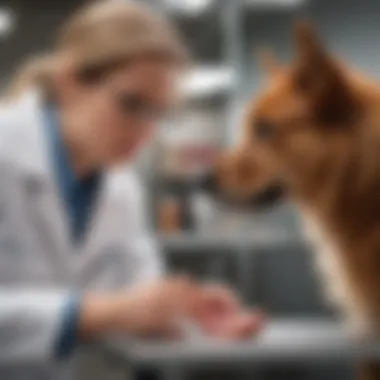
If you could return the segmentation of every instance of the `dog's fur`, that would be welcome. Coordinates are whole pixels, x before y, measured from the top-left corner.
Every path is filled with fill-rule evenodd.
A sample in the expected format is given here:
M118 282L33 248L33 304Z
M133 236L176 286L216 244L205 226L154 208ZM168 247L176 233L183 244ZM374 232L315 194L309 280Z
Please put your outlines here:
M323 282L328 296L340 309L352 332L361 336L374 337L380 330L380 88L372 81L368 80L345 66L329 54L321 44L313 28L306 22L299 22L294 30L297 55L294 63L288 67L281 67L269 53L265 55L264 63L269 74L267 86L261 95L250 103L241 140L237 147L221 159L216 168L217 190L232 199L238 199L242 202L276 183L281 183L287 195L295 201L305 218L308 231L318 251L318 266L324 274ZM367 378L380 379L380 365L365 369Z

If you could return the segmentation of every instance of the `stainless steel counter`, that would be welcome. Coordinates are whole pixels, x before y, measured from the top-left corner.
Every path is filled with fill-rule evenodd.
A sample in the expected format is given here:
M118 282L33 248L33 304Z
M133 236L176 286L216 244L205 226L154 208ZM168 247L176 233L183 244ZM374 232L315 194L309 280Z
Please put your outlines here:
M112 348L112 353L127 362L137 366L188 368L201 367L205 365L232 366L239 366L243 363L253 364L257 363L266 364L276 363L309 364L322 364L342 362L352 362L366 358L375 358L380 359L380 345L376 342L361 342L355 341L349 337L338 323L327 320L292 320L274 320L269 323L265 331L256 338L245 342L238 342L232 343L209 339L199 336L193 336L184 341L172 342L155 341L157 342L140 341L125 343L120 343Z

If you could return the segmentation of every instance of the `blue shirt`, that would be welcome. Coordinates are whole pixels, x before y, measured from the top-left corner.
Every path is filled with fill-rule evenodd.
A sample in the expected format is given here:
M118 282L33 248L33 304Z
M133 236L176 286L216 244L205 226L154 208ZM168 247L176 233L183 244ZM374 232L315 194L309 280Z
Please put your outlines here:
M66 207L71 236L73 243L79 243L84 239L91 217L100 185L100 174L96 172L80 180L76 175L72 166L67 148L63 140L60 128L56 109L52 106L48 106L45 111L46 127L53 167L61 197Z
M45 109L45 123L47 140L57 184L62 200L66 207L67 217L71 237L73 244L81 243L85 237L98 192L100 187L100 173L95 173L83 179L79 179L76 175L71 163L67 148L62 137L57 111L54 106L48 105ZM77 294L72 294L68 299L62 312L61 325L54 349L57 358L63 358L69 355L73 351L77 344L78 338L78 330L81 302L81 297Z

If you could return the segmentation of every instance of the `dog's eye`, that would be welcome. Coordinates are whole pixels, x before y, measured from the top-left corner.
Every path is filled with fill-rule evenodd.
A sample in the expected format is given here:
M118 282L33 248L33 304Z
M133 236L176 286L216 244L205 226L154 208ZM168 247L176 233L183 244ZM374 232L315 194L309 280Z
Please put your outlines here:
M267 121L258 121L255 125L255 137L261 140L267 140L271 139L274 135L276 129L274 124Z

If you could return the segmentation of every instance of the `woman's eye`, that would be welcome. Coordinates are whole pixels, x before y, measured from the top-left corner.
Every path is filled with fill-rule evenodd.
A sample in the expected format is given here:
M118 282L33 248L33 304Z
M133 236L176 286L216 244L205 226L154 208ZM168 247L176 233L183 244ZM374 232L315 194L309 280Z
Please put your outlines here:
M127 112L138 113L145 109L146 107L146 101L141 97L137 95L125 95L121 96L120 101L122 108Z
M142 120L158 120L163 117L164 111L152 104L146 99L139 95L127 94L129 95L124 95L120 97L120 107L124 113L130 116L137 117Z
M275 125L269 122L263 121L261 121L256 123L255 128L255 134L258 139L263 140L267 140L273 137L275 133Z

